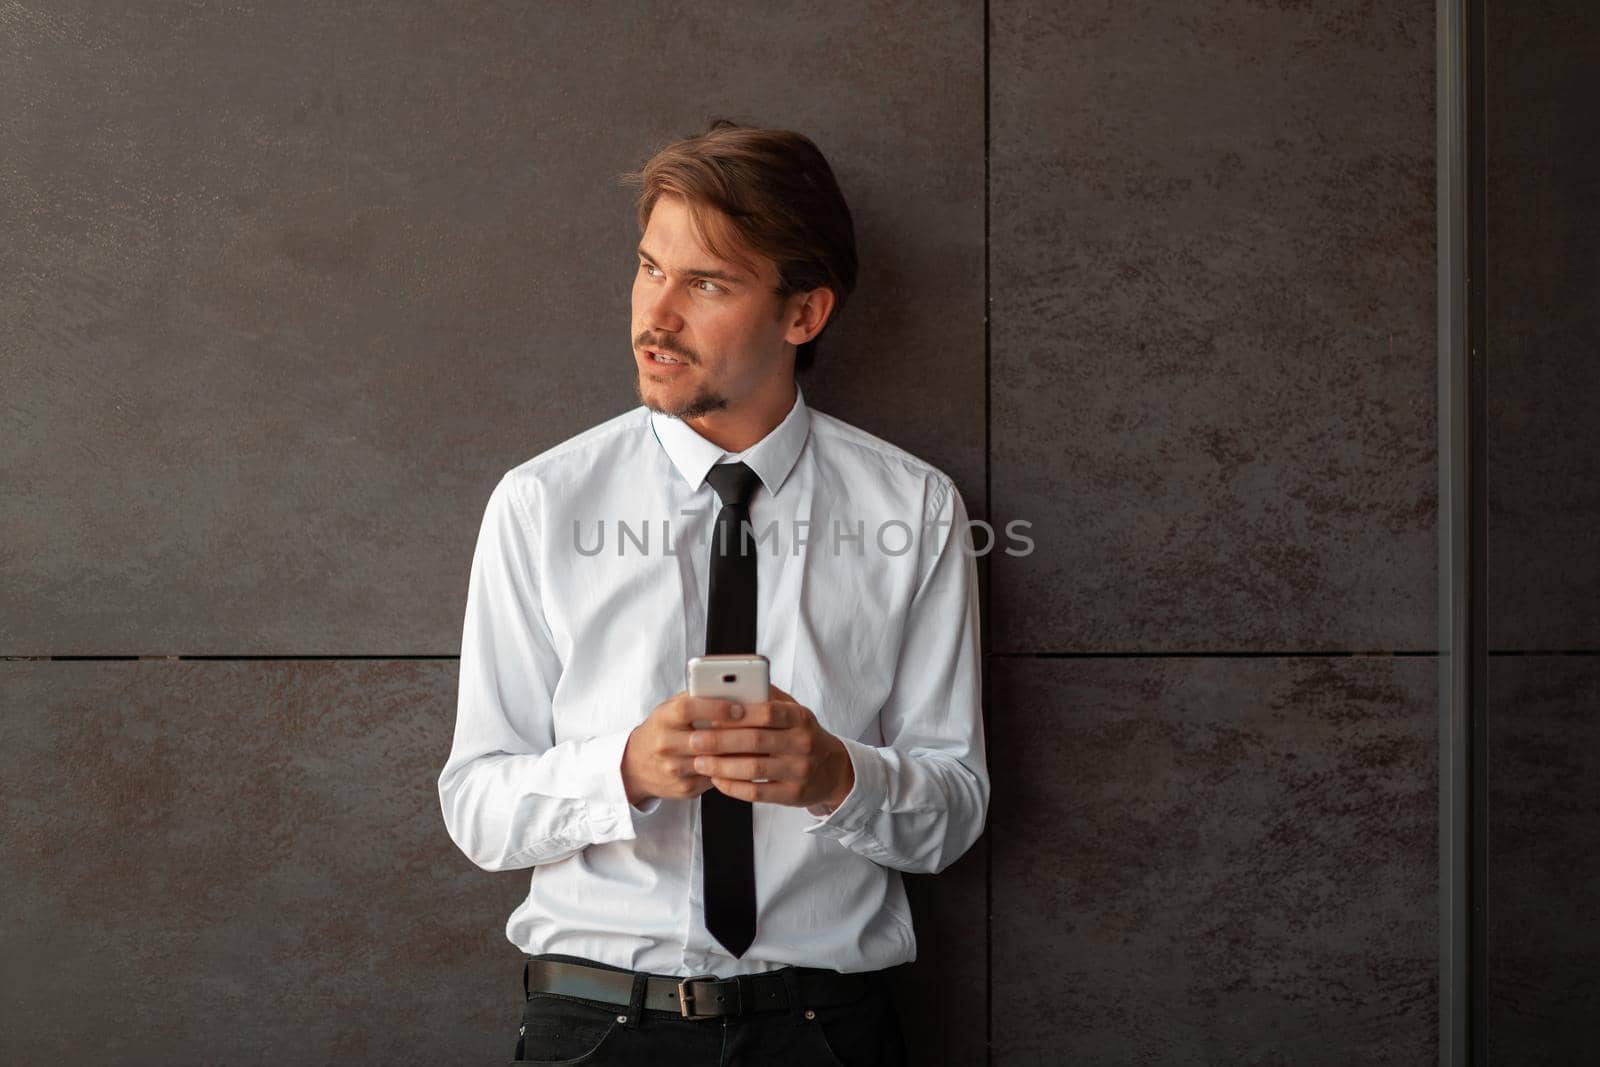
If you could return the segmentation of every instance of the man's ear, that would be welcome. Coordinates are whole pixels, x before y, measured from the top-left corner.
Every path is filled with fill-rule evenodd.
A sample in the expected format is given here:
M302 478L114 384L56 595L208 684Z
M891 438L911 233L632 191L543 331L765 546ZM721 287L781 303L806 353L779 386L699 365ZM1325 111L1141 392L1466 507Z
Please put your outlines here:
M793 306L785 311L790 323L784 337L785 342L798 346L814 339L827 323L836 304L836 297L830 287L819 287L803 294L796 294L790 298Z

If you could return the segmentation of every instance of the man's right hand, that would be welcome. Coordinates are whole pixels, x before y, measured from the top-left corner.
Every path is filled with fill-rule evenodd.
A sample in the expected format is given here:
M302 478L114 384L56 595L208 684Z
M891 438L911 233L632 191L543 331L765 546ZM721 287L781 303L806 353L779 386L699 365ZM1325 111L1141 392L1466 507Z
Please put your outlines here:
M714 727L733 725L743 716L743 708L734 702L722 699L691 697L685 690L656 706L644 722L631 732L622 757L621 774L629 802L636 807L653 797L684 799L696 797L713 786L710 777L697 774L693 769L695 754L689 743L697 722Z

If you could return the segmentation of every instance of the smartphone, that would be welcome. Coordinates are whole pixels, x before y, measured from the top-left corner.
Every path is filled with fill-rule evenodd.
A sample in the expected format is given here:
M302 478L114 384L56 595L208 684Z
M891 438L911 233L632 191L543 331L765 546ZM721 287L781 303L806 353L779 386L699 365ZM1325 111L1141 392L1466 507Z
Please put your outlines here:
M723 699L744 703L766 702L769 698L769 660L760 654L719 654L691 658L687 664L688 692L691 696ZM695 729L709 728L714 724L704 721L696 721L692 724ZM753 779L758 783L766 783L768 779Z
M687 664L688 692L690 696L723 699L744 703L765 702L769 697L769 662L765 656L757 654L719 654L691 658Z

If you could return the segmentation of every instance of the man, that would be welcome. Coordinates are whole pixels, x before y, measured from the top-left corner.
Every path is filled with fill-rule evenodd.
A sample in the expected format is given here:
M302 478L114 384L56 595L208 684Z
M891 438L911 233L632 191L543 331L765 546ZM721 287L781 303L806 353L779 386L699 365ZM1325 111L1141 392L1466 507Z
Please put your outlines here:
M735 1064L902 1063L905 1052L882 972L915 957L915 940L900 871L940 872L967 850L983 829L989 794L981 718L976 571L962 498L946 475L900 449L806 406L795 377L855 284L852 219L826 159L803 135L716 122L702 135L664 147L636 175L641 238L632 294L632 343L640 405L509 470L490 495L469 578L454 745L438 781L445 826L463 852L485 870L533 869L528 896L507 922L507 937L526 953L524 1019L515 1057L524 1062ZM771 661L770 699L745 706L684 693L685 661L708 651L758 653Z

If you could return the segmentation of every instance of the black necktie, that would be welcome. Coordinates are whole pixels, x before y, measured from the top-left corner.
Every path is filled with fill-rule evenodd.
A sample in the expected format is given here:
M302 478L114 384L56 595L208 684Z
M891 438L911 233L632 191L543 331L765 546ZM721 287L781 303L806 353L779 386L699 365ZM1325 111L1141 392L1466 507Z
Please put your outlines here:
M756 545L742 533L749 515L748 502L760 480L743 462L715 464L706 476L723 503L712 534L705 654L756 653L757 586ZM704 902L707 931L735 958L740 958L755 938L756 908L751 802L731 797L713 788L701 794Z

